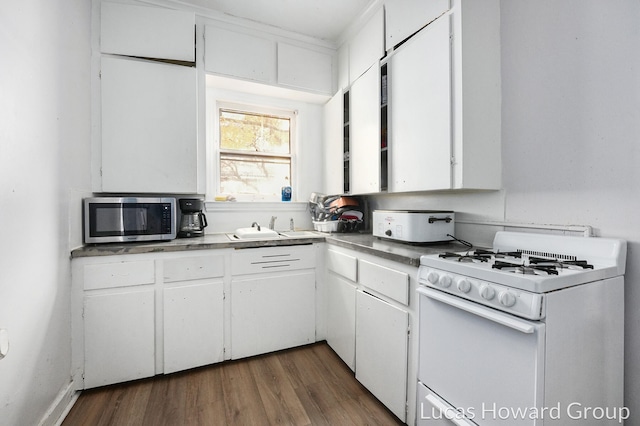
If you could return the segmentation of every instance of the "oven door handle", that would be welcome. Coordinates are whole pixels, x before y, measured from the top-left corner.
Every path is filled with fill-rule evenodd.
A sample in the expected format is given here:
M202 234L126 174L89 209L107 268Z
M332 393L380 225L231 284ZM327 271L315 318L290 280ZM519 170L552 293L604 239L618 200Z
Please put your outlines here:
M444 416L447 420L449 420L453 423L458 426L472 426L473 424L462 418L455 416L446 415L451 411L455 412L456 414L460 413L451 407L445 404L432 394L428 394L425 398L432 406L439 410L440 413L445 413Z
M512 316L503 314L463 300L429 288L418 288L417 292L425 296L478 316L482 317L526 334L531 334L535 332L536 326L526 321L521 320Z

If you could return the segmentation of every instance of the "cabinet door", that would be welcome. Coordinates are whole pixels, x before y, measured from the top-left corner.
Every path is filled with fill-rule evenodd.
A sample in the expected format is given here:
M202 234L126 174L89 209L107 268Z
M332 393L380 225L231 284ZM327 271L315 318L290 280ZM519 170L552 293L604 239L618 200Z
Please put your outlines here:
M154 376L155 372L155 326L154 289L144 290L106 294L89 295L84 297L84 387L89 388Z
M224 337L223 282L220 280L212 283L196 284L164 288L163 310L164 318L164 374L219 362L224 361Z
M329 345L347 365L351 370L355 371L355 352L356 348L355 339L356 317L356 288L353 283L331 272L327 272L327 342Z
M100 42L101 52L122 55L152 58L169 59L191 62L195 61L195 13L154 7L128 5L116 3L101 2Z
M343 193L344 187L343 171L344 159L343 140L344 136L343 109L343 93L341 89L331 100L326 103L324 107L325 151L325 163L324 178L325 176L324 191L328 194L338 194Z
M374 193L380 191L380 69L377 64L373 66L352 85L350 91L350 127L351 131L350 142L351 193L356 194Z
M407 311L397 308L386 302L358 289L356 297L357 302L356 315L356 377L361 383L402 421L406 421L407 375L408 349L408 332L409 316Z
M332 81L333 71L332 57L329 54L315 51L306 48L295 46L285 43L279 42L277 45L277 76L278 84L295 88L314 91L326 94L331 94L333 87Z
M450 0L430 0L426 2L423 0L385 0L385 25L386 35L385 39L387 51L395 46L450 9Z
M451 164L452 149L451 120L451 59L450 26L448 17L444 17L432 23L402 46L398 50L390 59L389 83L390 137L389 148L390 152L389 169L391 179L390 192L450 189L452 177Z
M211 26L205 26L205 71L228 76L238 77L271 84L276 82L276 71L277 67L276 58L276 41Z
M303 271L279 274L257 274L249 277L233 278L231 284L231 358L236 359L311 343L315 342L315 271Z
M103 57L101 74L102 126L102 192L197 193L197 153L196 72L194 68L168 64L110 57Z
M384 13L381 7L358 32L349 43L349 73L350 77L349 81L352 83L358 79L368 68L377 63L385 55L384 40Z

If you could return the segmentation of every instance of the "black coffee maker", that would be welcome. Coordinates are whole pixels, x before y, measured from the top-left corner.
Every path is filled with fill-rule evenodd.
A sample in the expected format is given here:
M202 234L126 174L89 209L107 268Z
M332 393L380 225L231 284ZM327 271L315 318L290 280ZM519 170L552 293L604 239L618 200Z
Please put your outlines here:
M204 208L204 203L202 199L180 199L179 203L182 215L180 225L178 231L178 237L185 238L192 237L196 237L204 235L204 229L207 225L206 215L202 212Z

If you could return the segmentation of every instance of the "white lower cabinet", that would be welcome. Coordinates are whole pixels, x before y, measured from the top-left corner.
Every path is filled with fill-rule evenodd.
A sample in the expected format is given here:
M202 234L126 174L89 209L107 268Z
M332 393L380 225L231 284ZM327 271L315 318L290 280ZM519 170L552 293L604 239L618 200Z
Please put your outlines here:
M402 264L375 256L329 245L326 251L326 289L327 341L329 345L355 373L355 377L398 418L408 424L413 424L415 413L415 392L414 379L417 375L417 362L415 341L411 338L410 331L415 321L416 303L410 292L415 289L417 267Z
M78 390L149 377L160 373L169 373L218 362L224 360L224 295L225 257L213 250L195 254L183 252L173 253L120 255L78 258L72 261L73 288L72 293L72 374Z
M311 343L315 342L315 272L312 270L289 273L278 273L266 276L261 274L233 279L231 285L231 358L236 359Z
M224 361L224 256L208 253L204 255L172 257L162 260L164 288L162 297L163 303L162 311L163 317L162 335L163 349L163 373L169 373Z
M224 357L224 303L223 281L219 280L215 282L168 287L164 289L163 302L163 340L164 366L163 370L165 374L223 361Z
M362 383L367 389L382 402L402 421L406 421L408 335L409 315L407 311L398 308L362 290L358 290L356 296L357 303L356 314L356 379Z
M83 306L84 314L84 389L153 376L155 372L155 340L154 336L155 322L155 293L153 288L137 288L133 290L123 289L108 293L87 294L84 298Z
M356 353L356 336L355 332L356 324L356 284L334 273L329 273L326 280L327 294L327 342L329 345L351 370L355 371Z

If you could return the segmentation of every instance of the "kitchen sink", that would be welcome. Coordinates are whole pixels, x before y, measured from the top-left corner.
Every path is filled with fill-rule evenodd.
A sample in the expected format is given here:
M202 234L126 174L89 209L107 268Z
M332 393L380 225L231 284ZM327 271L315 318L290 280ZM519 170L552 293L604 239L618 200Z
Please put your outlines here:
M271 229L266 228L257 226L258 227L253 226L251 227L239 228L235 230L235 233L227 235L232 235L235 239L242 240L251 240L274 239L281 238L280 234L276 231Z
M302 230L298 231L276 231L268 229L258 229L254 227L252 228L239 228L233 233L228 233L226 234L229 239L233 241L245 241L268 240L288 238L309 238L318 236L318 234L312 231L306 231Z
M307 231L301 230L299 231L280 231L279 234L284 237L296 238L305 237L314 237L319 235L312 231Z

